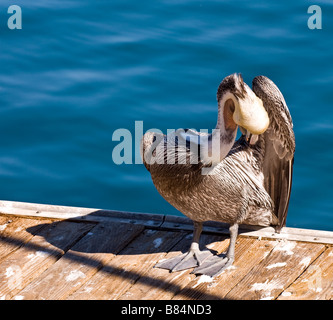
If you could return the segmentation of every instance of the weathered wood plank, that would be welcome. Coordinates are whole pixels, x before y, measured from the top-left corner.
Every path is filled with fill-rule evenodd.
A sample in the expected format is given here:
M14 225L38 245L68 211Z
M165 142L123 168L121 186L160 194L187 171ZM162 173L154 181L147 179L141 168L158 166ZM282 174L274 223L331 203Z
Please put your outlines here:
M27 230L33 230L38 231L42 227L40 224L40 220L29 219L14 217L6 217L0 216L0 261L6 258L6 256L19 248L32 238L33 234ZM50 220L44 222L51 222Z
M324 245L291 241L280 241L263 261L254 267L225 297L227 299L274 299L284 290L307 268L309 264L321 254L325 249Z
M121 296L119 299L125 300L136 299L155 300L166 299L170 299L190 283L195 278L195 274L191 274L192 269L173 273L171 273L167 270L155 268L150 271L151 277L145 280L147 281L139 281ZM217 236L202 234L200 241L200 245L201 249L205 249L205 246L209 247L211 250L219 252L225 250L228 245L228 240L223 236ZM177 243L163 259L168 259L174 257L189 250L192 239L192 234L190 233ZM196 292L196 289L192 290Z
M67 299L99 299L112 300L117 299L136 282L149 282L150 278L154 277L151 269L156 263L160 259L164 256L166 251L170 250L173 246L183 238L184 234L180 232L173 233L164 231L146 230L132 242L128 246L109 262L78 290Z
M331 300L333 297L333 247L329 247L320 255L292 285L282 292L278 299L285 300L294 299L301 300L299 299L310 300Z
M276 240L283 240L300 241L313 243L326 244L333 244L333 232L329 231L315 230L308 229L290 228L286 227L282 228L281 233L276 233L272 227L268 227L255 230L243 231L242 234L244 236L260 238L264 238Z
M195 279L182 291L174 299L199 299L201 300L206 299L210 300L215 299L223 299L226 295L244 276L250 272L252 268L265 258L275 246L277 242L266 240L259 240L251 238L239 237L236 243L235 257L235 261L231 267L230 267L217 277L213 279L206 276L201 276Z
M37 277L52 264L79 239L94 226L93 224L69 222L64 221L62 222L56 222L49 224L44 224L40 230L32 228L31 232L35 232L34 236L23 246L5 258L0 264L0 295L2 299L9 299L21 290L30 282Z
M4 201L0 201L0 213L15 216L38 217L67 220L76 221L101 222L112 222L136 224L145 225L151 227L159 227L162 223L164 219L164 216L159 214L151 214L128 212L119 211L77 207L51 205L28 203L22 202Z
M13 219L14 218L10 218L5 216L0 215L0 233L7 228L7 227L10 222L7 221L9 221Z
M78 242L63 256L54 264L22 290L18 294L21 299L36 300L46 299L49 300L55 300L64 299L76 290L93 276L105 263L109 261L131 241L144 230L143 226L113 223L107 224L99 224L89 231L87 235Z
M189 219L182 217L125 213L116 211L0 201L0 212L8 212L4 215L0 214L0 299L191 299L333 299L333 248L321 243L330 245L333 241L333 232L290 228L283 228L281 234L276 234L273 228L241 227L236 246L236 258L234 264L215 279L204 276L197 277L189 270L173 273L153 267L158 260L171 257L188 250L192 239L193 224ZM227 224L207 222L204 228L205 232L201 238L201 248L205 245L219 253L225 251L229 245L228 228ZM128 228L134 228L134 237L129 237ZM52 222L52 218L63 220L69 218L70 220Z

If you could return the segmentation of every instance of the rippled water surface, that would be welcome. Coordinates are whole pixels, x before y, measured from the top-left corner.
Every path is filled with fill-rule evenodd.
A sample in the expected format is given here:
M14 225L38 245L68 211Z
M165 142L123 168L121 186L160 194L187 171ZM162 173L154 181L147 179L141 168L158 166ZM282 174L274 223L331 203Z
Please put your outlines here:
M143 165L116 165L112 160L112 150L119 143L112 140L112 133L119 128L125 128L134 133L134 121L143 121L144 129L157 128L163 130L181 127L211 129L216 125L216 92L219 82L226 76L234 72L241 72L248 85L256 75L264 74L276 83L284 95L293 117L296 140L294 181L287 226L333 230L332 170L333 106L333 4L328 1L315 1L321 6L323 17L323 30L310 30L307 26L309 1L281 1L272 3L265 1L94 1L90 0L72 1L43 0L31 2L16 0L23 10L22 30L8 30L7 25L9 1L1 1L0 9L0 199L180 215L157 193Z

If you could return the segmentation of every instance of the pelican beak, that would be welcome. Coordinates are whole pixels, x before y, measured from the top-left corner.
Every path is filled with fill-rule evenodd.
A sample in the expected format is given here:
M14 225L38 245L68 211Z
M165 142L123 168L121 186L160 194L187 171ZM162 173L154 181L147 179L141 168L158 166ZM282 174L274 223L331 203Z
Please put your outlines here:
M242 127L247 130L252 134L257 135L264 133L267 129L269 125L269 118L267 113L263 105L262 100L257 97L252 91L251 89L247 87L247 95L245 95L245 98L240 98L238 101L239 103L235 105L235 110L233 114L233 119L238 126Z

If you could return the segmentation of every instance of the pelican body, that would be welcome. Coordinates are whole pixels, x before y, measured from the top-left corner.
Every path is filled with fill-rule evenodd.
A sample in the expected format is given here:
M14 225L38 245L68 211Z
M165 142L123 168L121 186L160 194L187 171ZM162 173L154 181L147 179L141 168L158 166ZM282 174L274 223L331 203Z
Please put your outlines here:
M183 254L175 258L158 263L156 267L177 271L195 267L194 273L216 276L233 263L235 247L239 224L246 224L275 227L277 232L285 225L291 188L295 141L291 116L282 94L273 82L264 76L254 77L252 90L246 85L240 74L232 74L222 81L217 91L218 113L216 131L209 135L194 130L186 129L167 135L147 132L142 139L142 158L158 191L168 202L194 222L193 242L188 253ZM200 251L198 243L204 221L220 221L230 224L230 244L225 257L214 256L208 250ZM203 149L212 151L219 149L214 155L204 154ZM243 135L236 141L238 126ZM208 175L203 173L205 169L210 170ZM170 155L174 156L170 164Z

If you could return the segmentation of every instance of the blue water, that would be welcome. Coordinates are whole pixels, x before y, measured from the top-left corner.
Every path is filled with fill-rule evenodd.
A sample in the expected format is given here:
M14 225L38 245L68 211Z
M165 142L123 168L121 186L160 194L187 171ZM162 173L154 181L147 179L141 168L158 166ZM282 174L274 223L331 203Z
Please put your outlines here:
M112 150L119 143L112 140L112 133L119 128L125 128L134 133L134 121L143 120L145 130L156 128L163 130L182 127L211 130L216 124L216 92L219 82L226 76L234 72L241 72L246 82L250 85L253 77L263 73L276 83L284 95L293 117L296 140L296 149L293 186L287 226L333 230L333 201L332 192L333 170L333 89L333 4L329 1L214 1L160 1L88 0L58 1L54 0L26 1L20 0L12 1L2 0L0 8L0 199L167 214L181 215L157 193L143 164L117 165L112 162ZM7 9L12 3L22 7L22 30L9 30L7 26ZM308 14L307 9L312 3L322 7L322 30L310 30L307 26Z

